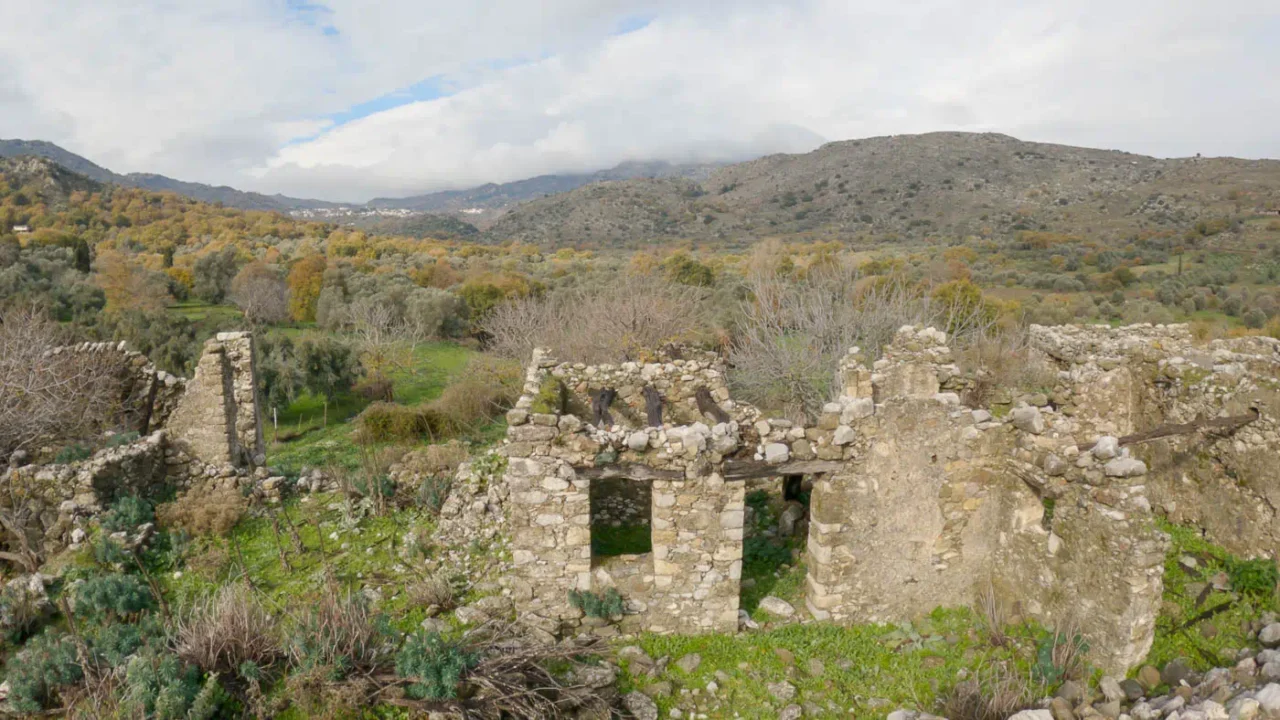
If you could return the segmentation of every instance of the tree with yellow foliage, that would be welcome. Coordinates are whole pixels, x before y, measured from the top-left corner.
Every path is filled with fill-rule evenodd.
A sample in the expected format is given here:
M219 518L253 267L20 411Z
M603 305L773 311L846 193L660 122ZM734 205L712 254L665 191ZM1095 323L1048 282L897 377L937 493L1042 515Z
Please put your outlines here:
M116 250L103 249L99 251L94 267L97 284L102 288L107 302L106 311L116 311L129 309L150 310L162 310L171 302L166 282L160 274L149 271L134 262L125 254Z
M323 284L323 276L328 263L324 255L312 255L295 262L290 270L287 282L290 294L289 311L293 321L306 322L315 321L317 303Z

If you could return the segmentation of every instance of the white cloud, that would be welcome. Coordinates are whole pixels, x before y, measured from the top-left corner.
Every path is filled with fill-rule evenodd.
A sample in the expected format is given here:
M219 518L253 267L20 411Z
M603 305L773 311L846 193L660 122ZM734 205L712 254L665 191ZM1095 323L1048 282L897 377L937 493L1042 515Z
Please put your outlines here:
M118 171L144 170L268 191L340 199L359 199L608 166L630 158L723 159L763 152L807 150L821 137L831 139L948 129L1001 131L1029 139L1111 147L1163 155L1209 154L1280 156L1280 138L1272 127L1280 105L1269 70L1280 65L1280 12L1270 0L1110 0L867 1L812 0L784 3L718 0L474 0L465 3L331 0L322 11L290 12L279 1L243 0L197 3L0 0L5 19L0 36L0 135L48 138ZM327 115L428 79L441 77L453 96L395 107L336 127ZM654 16L648 27L623 35L612 33L621 20Z

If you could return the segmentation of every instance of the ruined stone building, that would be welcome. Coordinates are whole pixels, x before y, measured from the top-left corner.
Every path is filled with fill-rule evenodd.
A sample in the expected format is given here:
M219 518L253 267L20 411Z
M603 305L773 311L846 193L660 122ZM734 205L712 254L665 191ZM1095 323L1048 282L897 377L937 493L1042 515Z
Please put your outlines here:
M1280 342L1260 336L1195 344L1186 326L1032 327L1032 347L1057 372L1051 388L984 408L961 404L983 378L962 374L941 331L903 327L878 360L852 348L838 369L841 393L809 427L769 418L730 397L723 364L712 354L595 366L559 362L538 351L528 369L524 394L510 414L506 451L515 588L525 622L551 634L572 630L580 621L568 593L617 588L628 603L624 626L661 632L736 631L741 580L745 483L761 477L807 476L812 480L805 603L812 619L843 623L903 621L943 606L971 605L981 591L992 592L1020 615L1052 624L1076 618L1092 644L1095 664L1119 671L1142 659L1152 640L1168 543L1156 518L1197 525L1213 540L1242 555L1274 555L1280 544L1276 514L1280 475L1276 462ZM649 491L652 552L606 559L592 556L592 486L617 477L644 484Z
M972 605L980 593L992 593L1018 615L1052 625L1078 619L1099 667L1117 672L1141 660L1151 645L1168 542L1160 520L1192 526L1239 556L1275 556L1280 547L1280 436L1280 341L1259 336L1197 343L1184 325L1127 327L1031 327L1031 348L1049 368L1045 386L1016 392L958 368L943 332L904 326L877 359L853 348L835 369L840 393L811 425L771 418L731 397L723 363L715 354L673 350L642 361L596 366L561 362L536 351L500 451L508 459L501 482L461 480L446 504L440 526L500 521L510 542L512 570L506 580L522 619L546 638L576 631L585 622L569 593L615 588L626 601L622 629L677 633L738 631L748 486L790 487L801 478L809 491L804 612L813 622L900 622L945 606ZM121 346L92 343L63 351L120 354L129 421L142 438L72 464L9 467L0 504L18 513L30 538L54 552L121 494L186 487L193 482L269 484L256 387L251 335L224 332L208 342L191 381L169 376ZM620 482L642 500L648 536L644 551L606 556L593 551L602 487Z
M90 518L106 509L117 497L130 494L152 495L186 488L193 480L239 483L266 463L254 371L254 343L250 332L221 332L205 344L193 378L187 380L160 371L139 353L128 350L124 344L88 343L56 351L108 355L121 368L126 422L141 435L137 442L100 451L87 460L66 464L42 465L32 464L8 469L0 504L23 522L31 543L55 552L71 542L73 532Z

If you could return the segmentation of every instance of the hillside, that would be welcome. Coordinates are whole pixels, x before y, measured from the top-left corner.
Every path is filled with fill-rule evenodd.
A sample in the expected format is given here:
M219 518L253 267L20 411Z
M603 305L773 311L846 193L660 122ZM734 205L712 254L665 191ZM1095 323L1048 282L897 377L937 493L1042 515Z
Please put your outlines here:
M89 160L49 142L0 139L0 159L30 156L46 158L71 171L97 181L158 192L174 192L202 202L221 203L229 207L251 210L267 210L285 212L294 209L310 209L338 207L336 203L241 191L227 186L217 186L183 181L152 173L134 173L122 175L101 167Z
M642 162L634 161L620 164L612 168L592 173L547 175L501 184L490 183L470 189L439 192L397 199L377 198L369 202L368 206L374 208L407 210L423 212L467 212L469 220L482 220L498 216L498 212L515 204L571 191L584 186L608 181L665 178L686 178L700 181L709 177L719 166L715 164L674 164L662 161Z
M911 239L976 236L1007 236L1021 230L1039 230L1120 240L1144 231L1181 231L1203 218L1245 215L1280 202L1280 161L1196 158L1164 160L1116 151L1026 142L999 134L935 133L832 142L808 154L771 156L718 169L701 181L673 179L617 181L588 185L560 195L534 200L513 209L487 229L489 241L517 240L548 245L629 245L678 239L748 242L756 237L797 235L835 239Z

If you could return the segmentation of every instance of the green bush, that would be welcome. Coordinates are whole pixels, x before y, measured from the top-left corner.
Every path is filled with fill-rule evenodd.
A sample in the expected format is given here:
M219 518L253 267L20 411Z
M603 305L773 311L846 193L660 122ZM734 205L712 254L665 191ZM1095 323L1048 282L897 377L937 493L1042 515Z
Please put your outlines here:
M624 609L623 599L616 589L608 588L602 593L597 593L590 591L569 591L569 603L589 617L600 618L609 618L621 615Z
M758 535L746 538L743 543L743 568L750 574L761 574L772 572L782 565L791 561L791 552L788 547L774 543L770 538Z
M441 424L421 407L410 407L392 403L378 402L370 405L356 419L357 427L367 439L378 442L413 441L436 436L436 431L441 430Z
M91 577L81 584L76 591L75 613L88 619L97 620L105 619L114 621L118 619L135 617L143 612L154 608L155 602L149 588L135 576L119 573Z
M160 639L164 633L164 628L158 620L148 619L138 623L113 623L105 625L88 636L94 657L112 668L124 666L131 656L152 640Z
M119 498L101 518L101 526L110 532L131 531L144 524L154 522L155 518L154 509L151 503L137 496L130 495Z
M126 446L131 444L139 439L140 435L137 431L129 431L122 433L118 433L109 437L105 444L105 448L114 448Z
M57 464L67 464L84 460L92 456L93 452L91 448L85 445L79 444L74 444L63 448L55 455L54 462Z
M1232 589L1242 594L1260 598L1271 596L1275 591L1277 583L1280 579L1275 562L1267 557L1258 559L1238 561L1228 560L1227 565L1227 570Z
M407 638L396 659L396 671L398 675L412 681L405 692L412 698L438 700L456 698L458 684L465 672L478 664L480 658L477 654L468 652L458 644L447 641L438 633L420 630Z
M101 566L123 566L131 560L131 556L129 552L121 543L101 534L91 545L91 549L94 560Z
M193 666L184 664L177 656L167 651L148 650L134 656L129 662L125 674L125 687L122 708L128 716L154 718L158 720L185 720L203 689L199 670ZM211 713L203 717L212 717Z
M61 689L79 684L84 678L83 669L79 663L76 648L69 636L48 631L30 640L21 651L10 660L6 667L6 678L10 686L9 702L14 709L22 713L34 713L60 705L59 696Z

